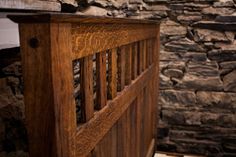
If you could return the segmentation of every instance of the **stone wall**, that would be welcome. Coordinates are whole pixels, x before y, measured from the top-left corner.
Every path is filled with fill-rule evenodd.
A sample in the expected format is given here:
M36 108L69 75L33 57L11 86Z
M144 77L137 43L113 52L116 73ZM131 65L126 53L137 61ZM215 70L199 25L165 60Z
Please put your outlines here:
M160 108L158 132L158 150L192 154L200 154L210 156L236 156L236 65L236 1L230 0L116 0L88 0L88 1L78 1L78 13L88 15L108 16L158 20L162 20L161 29L161 43L162 41L160 60L160 98L159 100ZM27 140L24 121L23 86L23 82L21 74L21 65L19 59L19 48L10 49L11 55L4 55L4 50L0 51L1 56L0 61L1 65L0 78L0 156L15 156L20 157L27 156Z
M183 0L181 1L169 1L166 5L169 10L167 11L168 17L164 19L161 30L162 48L160 62L161 69L160 74L161 83L160 86L160 118L158 144L158 150L188 153L193 154L200 154L210 156L236 156L236 65L236 43L235 36L236 25L232 23L233 17L230 16L235 13L235 1L218 1L210 0L206 1L196 0Z

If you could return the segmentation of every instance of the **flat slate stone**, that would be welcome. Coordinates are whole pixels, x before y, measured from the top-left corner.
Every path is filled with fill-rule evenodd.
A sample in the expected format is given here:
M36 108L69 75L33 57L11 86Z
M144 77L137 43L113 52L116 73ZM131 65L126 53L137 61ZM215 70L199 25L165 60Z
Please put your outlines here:
M215 20L218 22L223 22L232 23L236 23L236 15L232 15L228 16L217 16Z
M206 21L201 21L197 22L191 25L194 27L209 29L215 30L226 31L236 31L236 22L228 23L222 22Z

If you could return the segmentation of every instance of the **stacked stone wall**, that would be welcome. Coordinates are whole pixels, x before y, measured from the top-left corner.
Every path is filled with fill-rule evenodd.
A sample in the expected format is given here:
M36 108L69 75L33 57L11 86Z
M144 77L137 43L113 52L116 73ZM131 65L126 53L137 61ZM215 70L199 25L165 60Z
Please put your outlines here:
M212 156L236 156L236 1L230 0L116 0L90 0L86 1L79 1L78 14L120 17L143 19L161 20L161 42L160 65L160 94L159 105L160 113L156 116L159 118L158 133L158 143L157 150L163 151ZM27 156L27 142L24 118L23 87L21 64L19 60L19 49L11 49L14 55L1 58L0 87L0 156ZM2 54L4 50L0 50Z

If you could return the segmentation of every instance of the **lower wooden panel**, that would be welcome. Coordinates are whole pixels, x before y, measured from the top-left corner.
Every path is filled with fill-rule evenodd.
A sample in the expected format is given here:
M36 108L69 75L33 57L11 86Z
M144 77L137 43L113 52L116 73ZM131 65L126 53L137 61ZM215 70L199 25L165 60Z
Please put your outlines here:
M120 117L125 119L124 120L125 122L127 118L122 117L128 115L125 113L135 99L136 99L140 92L142 92L144 87L145 87L153 76L154 72L154 66L151 66L141 74L137 79L133 81L131 85L127 87L120 93L118 93L117 97L113 100L112 101L108 101L108 104L101 110L97 113L95 113L94 117L88 122L79 128L76 137L76 155L79 156L84 156L88 154L97 144L112 127L117 121ZM124 125L124 128L129 126ZM142 116L147 116L145 115L139 114ZM139 105L143 105L145 104L141 104Z
M141 93L143 93L137 96L124 113L119 120L115 123L111 129L96 146L91 153L93 157L149 157L153 156L154 152L154 145L155 141L152 137L152 129L150 121L149 110L151 107L146 107L153 105L147 103L149 98L146 93L148 88L144 88ZM142 110L138 109L138 105L142 106L142 109L146 108L148 109ZM140 135L140 128L142 132ZM137 102L141 100L143 102ZM140 119L144 119L141 122ZM142 128L139 127L142 126Z

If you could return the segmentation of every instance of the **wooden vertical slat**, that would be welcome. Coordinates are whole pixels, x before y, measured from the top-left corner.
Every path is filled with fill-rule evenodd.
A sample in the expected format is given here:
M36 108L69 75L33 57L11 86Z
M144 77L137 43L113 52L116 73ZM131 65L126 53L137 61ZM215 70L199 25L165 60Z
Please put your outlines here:
M140 40L138 43L138 74L139 76L142 72L143 66L143 44Z
M130 105L125 114L126 114L126 123L125 121L126 129L125 135L124 137L126 141L126 157L128 157L132 156L131 153L131 121L130 112L131 108L130 106L132 105Z
M106 105L107 101L107 94L106 77L106 52L96 53L96 76L97 74L96 80L97 78L96 85L96 89L97 93L96 94L96 109L100 109L104 107Z
M38 24L19 24L21 49L24 84L24 102L25 100L27 130L29 141L29 155L32 157L75 157L75 142L76 120L76 113L75 102L73 94L73 78L71 57L72 49L70 38L71 38L70 34L71 24L60 24L56 23L50 24Z
M150 118L152 118L150 113L152 113L152 105L150 101L151 96L150 98L151 93L148 92L151 92L150 86L151 84L150 82L152 81L149 80L146 87L145 86L144 95L144 111L143 111L145 115L144 118L145 128L145 132L144 136L146 149L146 153L148 152L149 146L152 140L153 136L153 131L152 120L154 120Z
M159 61L160 43L160 27L161 26L157 25L157 31L156 38L154 38L153 43L153 60L155 67L155 73L153 79L152 78L153 84L153 94L152 96L153 100L152 107L152 113L153 115L157 115L159 111L158 110L158 104L159 86ZM153 116L153 138L156 139L157 135L157 128L158 122L156 116ZM155 144L156 146L156 143Z
M142 68L144 68L142 70L144 71L146 69L147 65L146 59L147 57L147 49L146 40L141 41L143 42L143 64Z
M113 156L113 154L112 150L114 150L113 146L114 147L117 145L113 145L112 140L113 136L112 138L112 128L111 130L107 132L107 133L103 138L96 146L92 153L93 157L100 157Z
M114 99L116 97L117 93L117 48L113 49L108 52L108 99Z
M138 45L139 44L136 43L132 44L132 78L133 80L137 78L138 68Z
M131 107L129 115L130 115L130 137L131 135L130 144L130 152L131 156L139 157L138 156L138 151L137 153L138 146L137 141L138 143L137 138L136 130L137 128L137 99L135 99L133 103L132 103L130 107Z
M118 66L118 91L122 91L124 89L125 85L125 46L122 46L120 49L120 51L118 51L118 64L117 62Z
M117 124L117 138L118 136L117 143L118 147L117 154L118 157L127 157L126 155L127 149L126 134L126 113L124 113L118 121Z
M132 57L131 59L132 55L132 47L131 45L127 45L126 47L125 45L125 85L129 85L131 83L132 79L131 75L132 69L131 64L132 66Z
M149 65L153 64L152 63L152 54L153 50L152 45L152 39L150 39L148 40L148 44L149 58Z
M86 122L93 117L94 112L94 108L93 91L93 56L88 56L81 59L80 58L81 74L81 109L82 113L81 118L82 122Z
M142 92L137 96L136 100L137 98L136 111L136 124L137 122L136 126L135 131L136 129L136 141L137 145L136 143L137 151L136 149L137 155L137 157L141 157L142 146L141 143L141 130L142 120L141 122L142 112L141 114L142 110L141 106L142 104Z
M153 64L154 56L154 52L155 40L152 38L150 42L151 48L151 54L150 52L151 57L149 58L151 58L150 62L152 63L150 64Z
M148 101L147 95L148 97L147 93L148 89L146 86L143 90L143 95L142 110L142 137L143 149L143 153L145 154L143 154L145 157L148 149L149 143L148 134L152 132L150 132L149 123L151 122L148 122L149 113L148 112L148 103L147 99Z
M153 52L152 43L152 39L149 39L149 65L153 64L152 63L152 50Z
M146 68L148 68L150 64L150 51L151 53L150 48L150 39L147 39L146 42Z
M118 146L117 143L117 139L120 138L116 135L118 135L117 132L117 123L114 123L116 124L112 127L111 132L111 157L118 157L117 154L118 148L117 150Z

